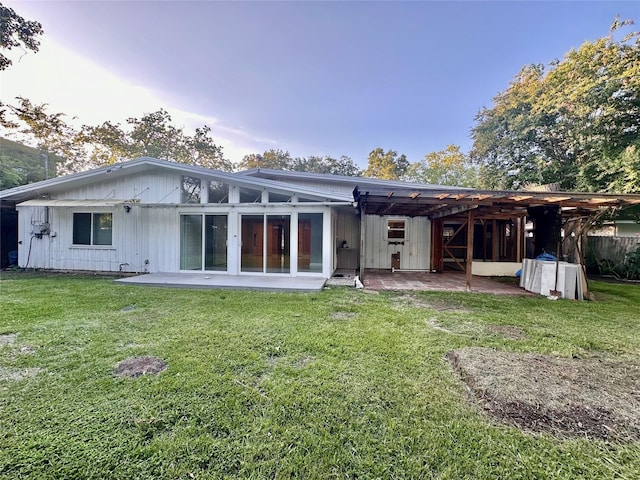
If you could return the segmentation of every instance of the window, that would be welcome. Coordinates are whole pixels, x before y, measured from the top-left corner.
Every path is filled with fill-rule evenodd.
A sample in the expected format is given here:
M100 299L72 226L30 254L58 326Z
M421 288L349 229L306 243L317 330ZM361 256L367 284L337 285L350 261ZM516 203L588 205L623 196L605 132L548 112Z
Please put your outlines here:
M112 245L112 213L73 213L73 245Z
M291 195L287 194L281 194L273 192L269 192L269 202L272 203L287 203L291 201Z
M229 203L229 185L225 183L214 181L210 181L208 189L208 203Z
M262 199L262 191L246 188L240 188L240 203L261 203Z
M181 199L181 203L200 203L201 195L201 179L189 176L182 176Z
M387 238L390 240L405 240L405 220L400 220L394 219L392 220L388 220L387 225Z

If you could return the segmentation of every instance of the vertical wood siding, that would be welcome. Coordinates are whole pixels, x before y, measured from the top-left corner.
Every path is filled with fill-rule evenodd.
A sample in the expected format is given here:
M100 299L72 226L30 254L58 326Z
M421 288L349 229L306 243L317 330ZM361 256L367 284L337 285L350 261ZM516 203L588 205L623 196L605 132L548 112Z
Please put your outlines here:
M400 268L411 270L428 270L430 266L430 231L431 227L430 222L426 217L381 216L367 215L365 220L365 268L380 269L392 269L391 256L395 253L400 253ZM406 220L404 245L392 245L387 239L387 223L388 219L402 219Z

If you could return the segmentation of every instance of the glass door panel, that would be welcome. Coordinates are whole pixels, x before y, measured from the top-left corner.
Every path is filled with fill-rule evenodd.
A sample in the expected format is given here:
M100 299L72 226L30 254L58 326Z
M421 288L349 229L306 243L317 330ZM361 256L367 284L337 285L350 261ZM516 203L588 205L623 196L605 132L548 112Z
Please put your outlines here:
M227 215L205 215L205 236L204 240L205 252L205 262L204 269L210 271L227 271Z
M246 272L264 272L264 215L243 215L241 221L241 271Z
M304 214L300 213L298 217L298 271L303 272L314 272L312 273L322 272L322 253L323 225L323 213L310 213Z
M202 270L202 215L182 215L180 218L180 270Z
M290 215L267 215L267 234L266 243L267 258L266 273L290 273Z

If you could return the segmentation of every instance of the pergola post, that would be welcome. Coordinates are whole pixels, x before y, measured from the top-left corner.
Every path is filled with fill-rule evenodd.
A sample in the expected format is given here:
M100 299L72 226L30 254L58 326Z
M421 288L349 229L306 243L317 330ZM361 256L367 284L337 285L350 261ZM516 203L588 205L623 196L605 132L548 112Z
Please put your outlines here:
M360 244L359 267L359 274L361 281L364 279L365 263L365 213L364 208L360 208Z
M468 211L467 234L466 264L466 287L467 291L471 290L472 271L473 255L474 231L474 220L473 209Z

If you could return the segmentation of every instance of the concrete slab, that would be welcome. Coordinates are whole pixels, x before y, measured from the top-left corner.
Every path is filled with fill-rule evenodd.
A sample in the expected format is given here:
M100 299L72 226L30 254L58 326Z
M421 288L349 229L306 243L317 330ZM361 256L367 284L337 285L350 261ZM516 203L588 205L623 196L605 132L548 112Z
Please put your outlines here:
M326 280L321 277L292 277L245 275L224 275L208 273L152 273L114 280L121 284L185 288L254 290L279 291L317 292L322 290Z
M366 270L364 284L366 289L379 291L388 290L443 291L453 291L466 292L466 274L456 272L437 273L415 272L391 272L387 270ZM471 283L471 292L488 293L506 295L533 295L514 284L502 283L486 277L473 276Z

